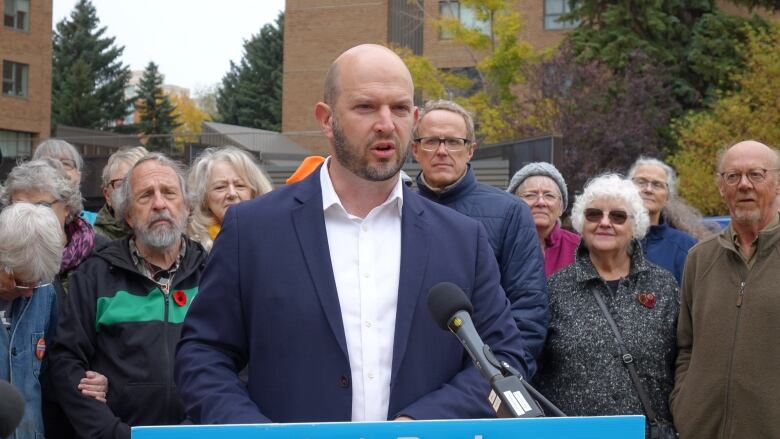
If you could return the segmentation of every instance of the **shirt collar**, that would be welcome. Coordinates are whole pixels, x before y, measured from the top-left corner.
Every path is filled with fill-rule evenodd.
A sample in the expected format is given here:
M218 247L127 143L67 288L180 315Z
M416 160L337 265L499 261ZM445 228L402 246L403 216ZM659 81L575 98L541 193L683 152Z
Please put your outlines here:
M338 206L342 211L347 212L334 188L329 173L329 164L332 156L328 156L320 169L320 180L322 192L323 207L323 211L327 211L333 206ZM403 183L400 175L393 189L386 200L378 207L382 207L394 203L397 207L398 214L401 215L403 204Z

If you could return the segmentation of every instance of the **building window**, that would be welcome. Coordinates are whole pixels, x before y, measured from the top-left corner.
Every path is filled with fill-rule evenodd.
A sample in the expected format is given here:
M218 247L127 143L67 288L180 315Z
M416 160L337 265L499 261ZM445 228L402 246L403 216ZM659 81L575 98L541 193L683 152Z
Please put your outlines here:
M439 1L439 12L441 18L448 18L457 19L462 26L478 30L483 34L489 36L491 35L491 23L488 21L478 20L476 12L473 8L466 6L461 6L459 1L443 1ZM446 40L454 38L452 31L441 30L438 37L442 40Z
M5 0L4 13L4 26L20 30L29 31L29 20L30 0Z
M3 130L0 130L0 151L2 151L2 156L6 158L12 157L15 158L24 157L26 158L31 156L33 134L29 133Z
M560 18L562 15L571 11L570 0L544 0L544 28L548 30L553 30L574 28L579 25L579 21L561 21Z
M2 94L5 96L26 97L28 90L28 65L7 61L3 61L3 71Z

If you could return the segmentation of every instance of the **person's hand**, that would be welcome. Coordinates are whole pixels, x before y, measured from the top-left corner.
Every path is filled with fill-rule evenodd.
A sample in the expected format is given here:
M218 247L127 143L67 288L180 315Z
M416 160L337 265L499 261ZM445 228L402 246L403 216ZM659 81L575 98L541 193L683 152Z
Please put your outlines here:
M81 378L78 388L84 396L88 396L105 403L108 389L108 378L101 374L93 371L86 371L85 378Z
M402 415L395 418L394 421L413 421L414 419L410 417Z

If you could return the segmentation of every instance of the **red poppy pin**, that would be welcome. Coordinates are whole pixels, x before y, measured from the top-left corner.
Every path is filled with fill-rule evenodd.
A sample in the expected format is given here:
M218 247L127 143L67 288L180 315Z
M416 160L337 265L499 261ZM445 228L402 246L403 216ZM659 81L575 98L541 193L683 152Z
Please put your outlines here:
M187 303L187 297L186 293L182 290L177 290L173 295L174 302L178 305L181 306L185 306Z
M36 358L40 361L42 360L45 354L46 348L46 344L45 339L42 337L37 340L35 350L35 354Z
M656 297L654 293L650 292L645 292L637 294L637 301L644 306L649 309L655 308L656 302Z

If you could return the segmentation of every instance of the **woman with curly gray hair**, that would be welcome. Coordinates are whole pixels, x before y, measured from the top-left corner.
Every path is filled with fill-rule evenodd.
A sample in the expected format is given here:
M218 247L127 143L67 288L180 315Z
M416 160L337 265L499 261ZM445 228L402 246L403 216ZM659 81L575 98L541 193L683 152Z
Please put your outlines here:
M538 389L568 415L583 416L645 414L650 424L670 428L671 417L667 399L673 387L676 332L675 323L678 310L677 283L669 272L645 260L639 242L649 227L649 217L637 190L631 181L614 174L594 178L585 186L583 194L577 197L572 212L573 228L583 236L576 253L575 263L555 273L548 281L550 323L546 342L536 379ZM635 383L628 365L621 360L629 353L639 381ZM649 396L642 402L641 392Z
M250 155L234 146L220 148L210 148L204 151L191 166L188 178L188 186L191 191L191 203L193 211L188 228L188 234L190 238L201 243L206 250L210 250L221 227L224 216L229 206L251 199L271 191L273 187L269 179L257 165Z
M8 206L14 203L23 202L49 207L54 211L62 226L67 240L58 276L64 287L68 274L87 258L95 245L95 234L91 225L79 215L83 209L82 199L78 187L72 184L60 162L50 158L21 163L12 169L6 180L1 199L4 206Z

